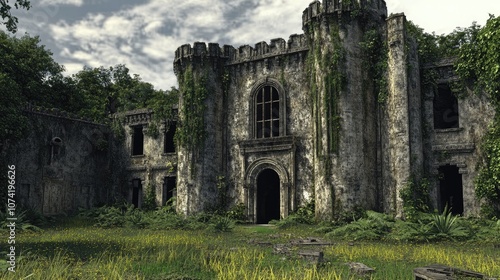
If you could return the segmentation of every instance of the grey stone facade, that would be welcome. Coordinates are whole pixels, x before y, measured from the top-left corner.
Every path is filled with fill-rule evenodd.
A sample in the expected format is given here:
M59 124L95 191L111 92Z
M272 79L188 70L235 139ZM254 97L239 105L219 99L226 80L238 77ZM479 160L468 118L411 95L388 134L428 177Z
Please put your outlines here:
M19 207L30 207L46 215L52 215L73 212L81 208L86 208L107 203L114 195L112 175L114 171L112 161L112 139L109 127L72 117L66 113L55 110L36 108L28 108L24 111L28 119L29 134L25 139L5 147L8 164L16 166L16 202Z
M402 218L404 205L399 193L409 182L419 182L424 178L430 182L432 205L441 210L448 203L458 214L477 215L479 204L474 195L473 179L477 174L478 144L493 115L492 107L478 96L468 96L457 100L459 127L447 129L434 127L434 114L447 113L434 109L439 92L422 92L420 78L420 65L415 42L406 31L406 17L402 14L388 16L384 1L357 1L348 5L342 1L313 2L303 13L303 35L291 35L289 40L278 39L237 48L197 42L177 48L174 68L181 82L185 71L192 71L194 83L205 84L211 91L205 101L204 123L207 136L202 146L195 149L178 148L178 211L187 214L201 211L213 202L217 194L215 177L224 175L233 203L244 203L250 221L259 222L285 217L300 206L314 199L318 218L323 219L358 208L380 210ZM362 45L369 31L376 29L387 45L387 97L378 103L373 74L366 67ZM441 77L439 86L447 84L453 78L443 75L452 64L434 65ZM345 84L334 92L331 88L332 77L342 76ZM329 69L326 65L337 52L342 52L342 61ZM270 91L270 113L266 113L266 100L262 103L258 94L265 94ZM181 94L179 121L182 128L184 104ZM194 170L188 159L196 159ZM457 196L456 189L460 189L463 196ZM362 10L363 16L355 15ZM185 90L180 82L181 93Z
M177 117L160 125L156 134L146 133L152 122L152 112L146 109L128 112L115 116L125 128L125 140L100 154L92 149L93 138L109 135L106 127L78 122L51 123L40 137L33 135L19 149L30 150L30 154L16 157L16 164L26 169L23 177L36 193L29 196L30 202L45 204L41 209L48 214L94 205L112 192L141 207L147 193L153 193L158 205L163 205L175 196L177 212L186 215L197 213L217 205L223 183L229 205L244 204L249 222L266 223L272 219L283 218L314 199L317 219L326 219L361 208L381 211L403 217L403 202L400 196L401 190L411 182L429 181L431 205L440 211L446 205L452 206L455 213L469 216L478 214L480 204L474 196L474 179L478 173L480 141L494 115L493 107L482 97L465 92L456 99L448 87L454 80L451 60L443 60L439 65L420 65L415 41L406 31L406 19L403 14L387 15L385 0L361 0L351 1L325 0L312 2L304 11L302 17L304 34L258 43L253 47L247 45L237 48L197 42L192 45L183 45L176 50L174 68L179 80L180 98ZM192 106L187 100L186 74L192 74L190 84L205 88L208 94L203 100L203 141L196 147L173 143L174 132L184 131ZM387 70L378 77L367 64L366 51L363 46L373 31L387 45ZM440 75L436 90L421 87L420 70L425 67L432 67ZM43 156L57 135L65 144L65 152L54 162ZM385 79L383 101L377 89L376 79ZM64 193L63 197L48 198L57 189ZM78 188L79 195L69 194L72 188ZM38 158L43 161L30 163L30 158ZM51 122L44 115L39 122ZM99 189L100 185L110 186L109 190ZM111 181L103 184L108 175ZM28 175L28 170L38 170Z

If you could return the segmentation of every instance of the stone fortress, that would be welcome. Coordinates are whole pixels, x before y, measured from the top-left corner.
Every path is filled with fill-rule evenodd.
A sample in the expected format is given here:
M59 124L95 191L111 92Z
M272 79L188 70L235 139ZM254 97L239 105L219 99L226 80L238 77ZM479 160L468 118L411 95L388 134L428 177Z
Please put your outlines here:
M187 216L202 211L215 204L223 186L230 205L244 204L249 222L263 223L282 218L314 199L318 219L330 219L337 215L359 209L371 209L403 217L403 203L400 193L409 183L429 182L431 205L440 211L448 204L454 213L469 216L478 215L480 203L474 195L474 178L478 175L479 144L494 114L492 106L480 96L463 94L461 99L451 92L450 85L454 80L452 58L432 65L420 65L415 41L407 30L407 21L403 14L387 15L385 0L325 0L312 2L302 13L303 34L290 36L287 41L281 38L237 48L197 42L179 47L175 52L174 69L179 81L180 99L174 118L161 124L157 138L145 134L155 112L145 109L123 113L120 118L125 129L124 142L114 146L109 128L74 120L64 125L46 124L45 132L20 145L18 153L29 145L39 147L32 155L18 156L16 164L28 188L26 200L49 215L107 201L120 194L139 208L152 187L158 204L163 205L172 197L176 197L176 210ZM420 74L422 68L433 68L438 75L436 88L423 87ZM184 141L175 144L174 133L182 133ZM104 150L97 144L101 138L109 140ZM39 158L38 163L28 164L30 157ZM81 133L80 141L70 140ZM68 195L78 188L78 194Z

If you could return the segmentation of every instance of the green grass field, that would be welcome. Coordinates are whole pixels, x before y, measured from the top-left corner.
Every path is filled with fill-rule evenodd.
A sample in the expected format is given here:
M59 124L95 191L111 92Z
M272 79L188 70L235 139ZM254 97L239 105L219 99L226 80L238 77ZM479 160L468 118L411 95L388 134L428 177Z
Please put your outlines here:
M385 279L413 279L412 272L414 268L431 264L442 264L479 272L492 276L500 276L500 249L491 244L459 242L413 244L409 243L369 242L354 242L326 239L331 245L313 248L324 252L325 263L318 266L298 257L296 251L313 249L290 245L292 241L308 237L324 238L321 234L313 233L315 226L300 226L284 229L268 226L237 225L232 232L217 233L212 230L162 230L119 228L106 229L94 227L83 218L75 218L69 222L48 228L41 232L21 232L16 237L16 272L2 272L0 279L184 279ZM361 277L350 273L347 262L361 262L377 270L370 276ZM287 244L292 252L288 255L272 253L274 244Z

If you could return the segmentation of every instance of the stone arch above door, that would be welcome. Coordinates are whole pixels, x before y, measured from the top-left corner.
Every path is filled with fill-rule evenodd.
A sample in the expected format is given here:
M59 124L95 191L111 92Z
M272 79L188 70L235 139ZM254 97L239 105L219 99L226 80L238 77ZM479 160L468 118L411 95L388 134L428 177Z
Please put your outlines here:
M283 218L287 217L290 207L291 202L293 199L293 191L290 190L290 178L289 174L284 166L276 160L269 158L264 158L253 161L246 170L245 175L245 184L247 187L246 203L248 216L252 222L257 222L257 178L261 172L267 169L273 170L278 174L280 182L279 190L280 196L280 217Z
M271 169L275 171L279 175L281 183L289 183L289 178L288 173L283 165L275 160L270 158L263 158L255 161L251 163L248 167L246 171L245 181L250 187L254 183L258 175L262 170L267 169Z

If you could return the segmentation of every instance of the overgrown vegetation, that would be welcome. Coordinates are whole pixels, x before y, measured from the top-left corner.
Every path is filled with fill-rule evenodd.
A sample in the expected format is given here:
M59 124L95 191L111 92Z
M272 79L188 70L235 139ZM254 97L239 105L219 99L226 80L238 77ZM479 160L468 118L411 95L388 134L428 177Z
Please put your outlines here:
M413 220L400 220L388 215L371 211L367 211L364 216L349 223L343 225L333 224L324 224L315 230L318 233L326 233L326 236L333 239L356 240L411 242L461 241L493 243L497 245L500 240L500 223L493 221L472 219L468 219L457 216L453 216L447 207L441 214L429 214L421 212L415 213Z
M105 206L89 210L85 210L80 213L81 217L91 218L94 222L94 226L101 228L134 228L164 230L186 230L211 229L221 232L228 232L232 230L237 221L234 218L234 212L218 213L202 213L187 217L183 217L175 213L174 207L169 203L163 207L153 207L153 203L147 207L139 209L128 203L123 203L110 206Z
M206 133L204 125L204 117L205 105L204 103L208 93L206 81L206 77L195 77L191 67L187 67L179 79L180 87L184 106L181 111L181 121L175 136L178 145L191 149L197 149L203 144Z
M423 178L418 182L413 178L409 180L400 193L401 198L403 201L403 207L405 218L413 221L417 218L420 212L429 212L431 209L430 205L429 188L429 182L427 178Z
M20 232L15 240L20 244L15 273L4 271L8 264L4 261L0 262L0 278L7 279L229 279L361 279L358 275L353 274L344 263L349 262L361 262L376 269L369 279L412 279L412 269L434 263L439 263L463 269L477 271L493 277L500 275L500 268L497 264L500 258L498 250L483 241L469 244L457 243L398 243L390 242L344 241L335 236L335 245L321 246L326 261L320 266L314 265L294 254L303 247L293 247L290 254L273 253L273 248L279 244L292 245L306 236L311 236L312 225L280 229L276 227L248 225L235 226L231 232L214 231L215 228L225 229L226 222L211 227L186 230L149 228L119 227L102 228L89 226L88 218L79 216L48 227L42 232ZM381 214L371 212L366 214L366 219L373 220L371 228L376 228L376 223L395 224L393 220ZM500 230L500 224L488 225L489 230ZM128 206L124 208L116 206L120 210L136 212ZM90 216L94 216L104 209L99 208ZM467 223L487 228L471 221Z
M482 142L481 149L483 156L483 160L480 166L480 173L475 182L476 196L485 202L482 206L482 213L484 217L500 217L500 187L498 183L500 176L500 117L498 117L500 109L500 17L491 16L483 28L474 23L469 28L458 28L453 32L447 35L427 34L420 28L412 23L408 24L408 31L417 41L420 64L424 66L421 71L423 89L437 91L437 72L428 66L444 58L455 58L454 69L460 80L451 85L452 91L460 97L470 92L479 95L486 95L495 107L496 116Z
M367 27L368 29L364 34L363 40L360 45L363 51L365 57L363 66L371 76L374 88L374 91L377 95L378 102L383 104L386 101L388 94L387 67L388 69L388 49L387 44L382 35L381 31L374 27Z

